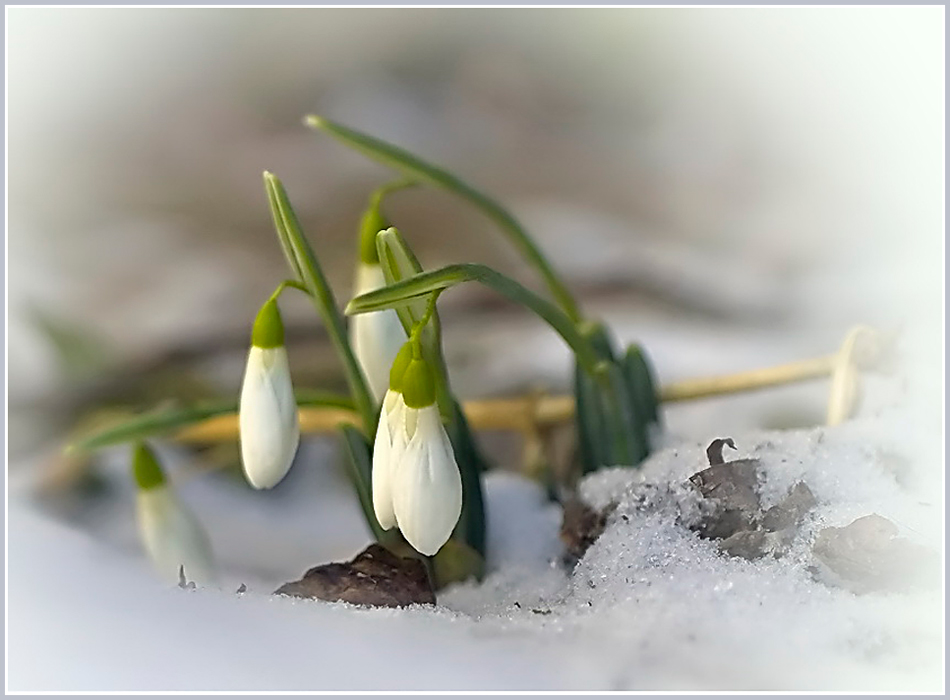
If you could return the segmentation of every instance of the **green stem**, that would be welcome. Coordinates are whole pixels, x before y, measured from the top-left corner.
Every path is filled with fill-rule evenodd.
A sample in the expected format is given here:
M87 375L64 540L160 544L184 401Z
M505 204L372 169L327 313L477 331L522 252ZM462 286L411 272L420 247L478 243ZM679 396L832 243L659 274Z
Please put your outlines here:
M428 163L396 146L315 115L308 115L304 120L306 125L325 132L376 161L400 171L411 178L432 184L450 191L467 200L483 211L509 238L525 259L537 269L547 284L552 294L571 321L579 322L582 318L577 302L528 233L508 211L492 199L443 169Z
M368 387L366 380L349 344L344 320L338 309L334 295L313 251L303 234L283 185L275 175L265 171L263 178L275 225L282 242L286 239L285 255L289 253L288 262L292 269L299 270L300 278L309 294L314 305L323 320L332 343L343 363L348 384L368 435L375 434L377 407Z
M278 286L270 298L270 300L276 300L286 288L292 288L300 290L309 296L310 292L306 286L300 282L293 280L283 280Z
M598 376L598 357L589 340L582 335L570 317L556 306L532 292L513 280L484 265L471 263L451 265L430 272L420 273L388 286L359 296L351 300L346 309L347 314L363 313L392 307L402 301L446 289L466 281L477 281L493 289L504 296L527 307L549 324L573 350L578 360L593 377Z

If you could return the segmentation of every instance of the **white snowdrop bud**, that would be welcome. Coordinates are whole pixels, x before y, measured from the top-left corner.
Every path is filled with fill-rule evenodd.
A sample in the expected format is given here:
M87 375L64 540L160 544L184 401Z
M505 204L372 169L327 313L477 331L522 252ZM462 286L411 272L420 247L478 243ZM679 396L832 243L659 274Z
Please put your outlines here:
M241 453L244 472L249 483L256 489L272 488L284 478L290 468L299 443L299 424L297 407L290 376L289 365L284 342L284 329L276 301L271 298L261 309L255 322L252 334L252 346L249 353L241 392L239 415Z
M157 572L169 583L178 583L182 567L185 578L198 584L206 584L214 582L214 570L210 541L195 517L175 495L150 449L143 444L138 444L133 454L133 471L137 485L136 508L139 534L143 546Z
M373 459L373 485L374 507L377 519L386 530L396 524L409 544L423 554L434 555L448 540L460 516L462 501L462 484L452 445L442 424L435 398L435 383L432 370L422 358L418 345L411 342L405 344L394 362L390 376L390 389L387 393L376 437Z
M418 551L427 555L435 555L449 538L460 517L462 502L462 487L460 474L451 443L443 426L437 406L433 405L420 409L409 408L406 415L407 434L411 436L393 475L392 486L393 509L399 528L406 540Z
M350 340L354 353L364 372L371 390L377 401L381 401L389 386L389 376L390 368L400 347L406 342L406 334L395 311L390 309L356 315L351 321L349 330ZM361 261L357 266L355 290L355 296L375 290L385 286L385 278L378 262L370 263Z
M393 509L391 485L393 470L407 443L405 420L406 407L401 393L389 390L384 397L382 410L373 448L372 485L373 505L377 521L384 530L388 530L397 525Z

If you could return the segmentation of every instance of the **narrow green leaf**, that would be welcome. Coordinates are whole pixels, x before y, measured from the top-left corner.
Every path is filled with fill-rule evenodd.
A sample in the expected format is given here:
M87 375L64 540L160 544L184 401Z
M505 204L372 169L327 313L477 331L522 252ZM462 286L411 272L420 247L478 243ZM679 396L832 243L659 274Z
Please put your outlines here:
M476 445L465 417L458 403L453 401L453 418L447 426L450 439L462 479L463 493L462 512L454 534L459 537L484 558L485 553L486 533L486 522L481 479L480 474L488 469Z
M645 415L648 421L660 425L661 419L659 408L660 403L655 376L651 363L645 351L639 344L633 344L628 348L623 361L624 370L633 396L643 415Z
M540 273L563 310L571 320L577 321L581 318L577 302L555 272L534 241L513 215L498 203L445 170L429 163L398 147L368 135L315 115L305 117L305 124L315 129L322 130L348 146L379 162L400 172L412 179L428 183L447 190L469 201L500 227L519 251Z
M364 517L375 539L382 543L389 539L388 533L380 526L375 516L372 495L372 447L360 431L349 424L341 427L347 459L346 458L347 471L355 488Z
M88 452L113 445L150 438L170 433L219 415L237 414L239 401L229 399L218 401L208 401L193 405L161 409L117 420L111 425L97 429L77 439L66 447L66 453ZM313 406L333 407L354 410L353 402L345 396L319 391L299 390L295 393L298 407Z
M615 363L611 363L608 370L609 389L603 394L609 399L612 410L608 414L612 419L615 445L614 464L636 466L646 457L646 419L638 414L622 369Z
M579 454L583 473L587 474L609 463L607 452L609 438L602 407L597 388L589 374L579 363L575 363L574 377L575 411L575 420L577 429Z
M637 343L629 347L621 363L624 379L637 412L641 419L642 425L642 431L641 440L644 447L642 461L652 452L651 437L651 426L660 426L659 397L657 393L653 371L645 352Z
M377 234L376 243L381 266L388 286L423 272L422 266L400 233L396 228L391 227ZM394 308L408 336L425 315L428 300L428 295L408 300ZM428 343L434 342L438 334L438 324L437 311L432 314L435 324L432 329L426 329Z
M573 321L554 305L540 297L513 280L484 265L470 263L451 265L433 271L422 273L381 289L361 295L351 300L346 309L347 314L363 313L388 308L393 308L411 299L447 289L467 281L478 281L506 297L528 308L548 323L565 341L572 349L578 359L592 375L596 375L598 359L588 340L579 333Z
M343 364L346 377L357 408L370 436L374 433L378 414L377 407L362 371L349 344L345 323L325 275L309 243L305 237L282 183L275 175L265 171L264 176L265 187L275 224L282 241L286 239L290 253L287 259L293 269L300 275L300 280L307 288L312 302L323 320L332 343Z

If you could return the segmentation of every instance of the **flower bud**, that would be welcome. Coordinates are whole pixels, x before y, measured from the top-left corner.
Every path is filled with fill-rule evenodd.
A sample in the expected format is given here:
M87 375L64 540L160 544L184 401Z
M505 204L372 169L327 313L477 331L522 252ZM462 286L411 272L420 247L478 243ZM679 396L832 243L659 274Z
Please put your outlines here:
M284 342L284 330L279 310L275 300L271 299L263 305L256 319L252 333L252 346L249 353L241 393L239 414L241 451L244 473L250 484L257 489L271 488L282 480L290 468L299 443L299 424L297 407L290 376L289 365Z
M388 388L389 371L398 350L406 341L406 334L395 311L389 309L357 315L351 319L350 330L350 342L355 355L365 374L371 390L377 401L381 401ZM386 286L383 270L378 263L369 263L361 261L357 266L355 296Z
M411 436L394 471L391 485L394 514L400 530L407 541L418 551L427 555L435 555L449 538L460 517L462 501L462 487L460 474L451 443L443 426L437 406L432 404L422 409L408 409L406 418L407 434Z
M377 520L385 530L397 525L408 542L418 551L428 555L434 555L449 538L460 516L462 497L462 484L452 445L442 424L435 398L435 378L433 370L421 356L418 344L410 342L405 344L396 357L390 375L390 388L385 398L375 441L373 457L373 501Z
M138 529L142 544L153 565L162 578L171 583L179 582L179 574L183 567L185 578L200 584L212 583L215 578L210 541L195 517L177 497L165 477L152 451L145 444L138 444L133 453L133 472L137 486L136 505Z

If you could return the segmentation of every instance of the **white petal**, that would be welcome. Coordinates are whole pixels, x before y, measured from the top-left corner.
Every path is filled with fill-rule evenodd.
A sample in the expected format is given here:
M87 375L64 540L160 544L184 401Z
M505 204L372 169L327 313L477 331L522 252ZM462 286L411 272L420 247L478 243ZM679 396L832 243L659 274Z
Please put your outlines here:
M214 582L214 571L210 542L205 532L195 518L176 497L170 487L165 485L137 491L137 517L140 537L147 554L162 577L170 583L178 583L179 571L183 565L186 579L201 584Z
M257 489L271 488L281 481L289 470L299 442L299 426L297 409L291 381L286 351L283 347L267 349L252 347L249 354L240 400L240 436L242 460L247 480Z
M398 404L402 403L401 395L392 391L388 391L383 401L383 406L374 443L372 470L372 491L374 511L378 522L385 531L396 525L392 505L391 485L393 442L393 426L402 419Z
M350 331L350 342L356 357L366 375L371 390L377 400L381 400L389 388L389 374L394 359L399 350L406 341L406 335L395 311L387 310L355 315L351 320ZM360 263L357 269L356 295L362 294L386 286L381 266Z
M461 513L462 497L461 478L452 447L435 405L416 411L416 429L393 474L393 502L396 519L403 536L418 552L434 556L450 537Z

